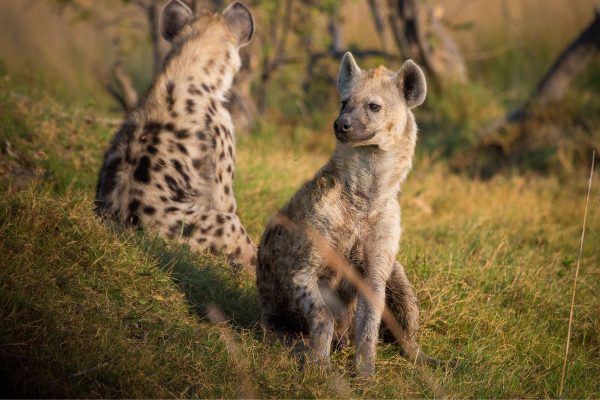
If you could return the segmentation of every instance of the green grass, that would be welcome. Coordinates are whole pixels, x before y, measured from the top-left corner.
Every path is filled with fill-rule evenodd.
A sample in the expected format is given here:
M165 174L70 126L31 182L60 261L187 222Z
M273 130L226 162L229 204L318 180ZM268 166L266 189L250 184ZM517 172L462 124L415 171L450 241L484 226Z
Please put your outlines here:
M437 358L459 360L455 368L434 370L418 368L401 357L395 345L379 344L376 378L366 380L353 377L352 348L333 354L333 372L301 368L292 348L266 340L258 325L259 309L254 283L246 276L231 270L223 259L191 254L186 247L167 247L157 238L99 222L92 213L93 191L102 153L113 131L111 115L100 113L91 105L76 108L4 75L0 79L0 144L11 143L12 154L0 153L0 361L1 395L32 397L236 397L242 395L236 365L246 368L252 390L257 396L278 398L331 397L558 397L572 284L580 234L588 171L575 167L563 178L506 172L486 182L450 173L445 165L430 160L438 157L422 151L401 195L404 231L399 257L415 287L421 303L421 346ZM257 241L267 220L326 159L334 144L332 135L324 131L319 138L300 129L280 128L265 123L257 135L239 140L236 191L241 216L253 238ZM565 397L591 398L600 397L600 301L598 295L600 288L600 189L597 181L592 194L585 249L582 260L565 391ZM220 326L205 318L208 306L216 306L227 316L238 350L228 351ZM460 122L460 111L438 105L439 118ZM429 133L424 123L421 142L427 142ZM431 115L423 110L417 117L426 120Z

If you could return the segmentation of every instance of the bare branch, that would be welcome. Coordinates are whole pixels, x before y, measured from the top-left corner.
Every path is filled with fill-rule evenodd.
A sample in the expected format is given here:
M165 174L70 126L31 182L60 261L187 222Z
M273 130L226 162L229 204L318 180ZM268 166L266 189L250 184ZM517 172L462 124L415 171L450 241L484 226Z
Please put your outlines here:
M137 106L139 97L137 92L134 87L130 77L125 71L120 60L118 60L114 65L112 69L112 75L117 85L117 89L111 85L106 85L107 91L120 103L126 113L127 112L132 111Z

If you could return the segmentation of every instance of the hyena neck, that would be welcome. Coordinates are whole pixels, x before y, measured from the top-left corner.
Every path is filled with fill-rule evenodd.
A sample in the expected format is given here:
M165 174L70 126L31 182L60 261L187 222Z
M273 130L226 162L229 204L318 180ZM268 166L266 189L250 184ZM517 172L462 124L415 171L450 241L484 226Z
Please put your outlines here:
M166 107L172 119L180 118L189 113L187 99L199 100L213 98L217 101L221 102L226 100L226 96L232 86L233 80L241 65L241 60L236 47L228 37L224 28L216 27L217 29L208 30L203 34L197 37L193 37L179 47L174 49L162 73L157 79L154 86L145 103L147 108L164 108L166 101Z
M393 146L387 146L385 151L375 145L353 147L342 143L338 143L332 159L339 177L346 187L355 192L357 191L371 198L387 198L397 196L403 183L412 167L412 160L416 143L416 125L410 115L403 134L395 142Z

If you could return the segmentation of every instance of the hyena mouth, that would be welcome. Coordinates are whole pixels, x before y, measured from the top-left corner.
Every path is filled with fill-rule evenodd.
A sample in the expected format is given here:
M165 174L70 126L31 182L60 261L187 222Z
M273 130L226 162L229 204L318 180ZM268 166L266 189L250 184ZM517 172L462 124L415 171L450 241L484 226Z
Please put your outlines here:
M362 142L367 141L371 139L375 136L375 133L372 133L365 136L360 136L350 137L346 136L342 133L337 134L339 133L336 132L336 137L340 143L347 144L359 144Z

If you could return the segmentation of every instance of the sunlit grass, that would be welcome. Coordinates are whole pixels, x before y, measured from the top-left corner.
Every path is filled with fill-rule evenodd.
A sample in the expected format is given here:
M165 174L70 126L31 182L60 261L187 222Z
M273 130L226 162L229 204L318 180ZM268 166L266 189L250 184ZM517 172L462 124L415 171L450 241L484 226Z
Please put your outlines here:
M399 257L414 285L421 303L421 345L433 357L458 360L455 368L435 370L419 369L400 356L396 345L379 344L376 378L365 380L353 377L353 348L333 354L333 371L328 374L309 368L302 370L291 348L265 340L257 324L260 312L253 281L231 270L223 259L190 254L186 247L167 247L155 237L101 223L93 216L92 197L101 155L114 129L98 112L84 108L66 108L49 96L42 101L30 100L26 108L10 93L14 89L5 82L0 109L4 123L0 141L10 140L16 158L1 158L4 176L0 198L0 367L6 395L53 397L236 397L241 394L237 373L218 326L204 318L207 306L217 306L230 321L231 333L248 372L253 391L260 397L440 397L557 397L571 288L585 197L587 170L575 168L566 179L505 172L486 182L448 172L448 168L422 152L405 186L401 198L404 231ZM236 191L241 216L252 237L257 241L267 220L326 159L333 145L332 133L324 130L317 141L296 140L287 129L264 125L257 135L239 140ZM598 293L600 289L600 222L599 185L594 185L578 293L565 397L599 397L600 327ZM11 181L14 164L45 171L19 191Z

